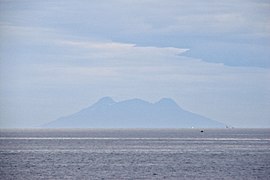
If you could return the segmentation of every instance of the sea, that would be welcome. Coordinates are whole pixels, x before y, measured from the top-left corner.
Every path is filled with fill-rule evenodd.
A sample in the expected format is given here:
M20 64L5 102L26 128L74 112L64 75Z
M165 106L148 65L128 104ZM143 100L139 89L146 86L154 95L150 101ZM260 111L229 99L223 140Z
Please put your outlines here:
M80 180L111 179L119 180L124 179L246 179L270 179L270 129L0 129L0 180L15 180L19 179L28 180L48 179L52 180L57 179L76 179Z

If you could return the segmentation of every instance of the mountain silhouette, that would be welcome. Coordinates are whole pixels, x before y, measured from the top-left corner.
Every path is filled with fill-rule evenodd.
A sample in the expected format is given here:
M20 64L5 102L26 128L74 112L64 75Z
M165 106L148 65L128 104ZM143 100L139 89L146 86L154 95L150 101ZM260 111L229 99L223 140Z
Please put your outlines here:
M78 112L65 117L62 117L43 126L45 127L56 128L193 128L223 128L226 126L221 123L202 116L182 109L175 101L169 98L163 98L155 103L150 103L146 101L139 99L133 99L117 102L115 102L112 98L108 97L103 97L97 102L91 106L82 110Z

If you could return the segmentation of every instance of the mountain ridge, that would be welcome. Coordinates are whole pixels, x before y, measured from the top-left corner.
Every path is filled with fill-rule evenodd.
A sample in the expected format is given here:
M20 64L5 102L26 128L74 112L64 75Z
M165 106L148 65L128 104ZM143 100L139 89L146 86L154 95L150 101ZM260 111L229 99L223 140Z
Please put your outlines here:
M152 103L136 98L122 101L118 102L114 101L111 97L103 97L92 105L75 113L68 116L58 118L56 120L44 125L43 127L54 128L194 128L222 128L226 127L226 125L195 113L190 112L183 109L171 98L163 98L156 102Z

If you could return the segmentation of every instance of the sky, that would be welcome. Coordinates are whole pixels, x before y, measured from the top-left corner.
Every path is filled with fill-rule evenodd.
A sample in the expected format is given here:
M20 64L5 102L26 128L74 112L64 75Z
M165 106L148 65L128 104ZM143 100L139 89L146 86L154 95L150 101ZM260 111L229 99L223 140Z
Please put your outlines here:
M155 102L164 97L172 98L183 108L234 127L255 128L270 127L270 2L266 0L206 0L202 1L188 0L113 0L109 1L101 0L61 0L57 1L53 0L44 1L40 0L0 0L0 128L27 127L35 127L80 110L89 106L105 96L109 96L118 101L135 98L140 98L151 102Z

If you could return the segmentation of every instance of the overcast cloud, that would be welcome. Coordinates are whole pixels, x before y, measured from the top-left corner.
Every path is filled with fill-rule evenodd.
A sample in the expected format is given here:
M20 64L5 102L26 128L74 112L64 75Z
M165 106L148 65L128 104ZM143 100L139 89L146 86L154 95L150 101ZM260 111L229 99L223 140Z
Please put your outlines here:
M0 2L0 99L0 127L33 127L55 119L61 116L70 114L93 103L103 96L111 96L118 101L131 98L141 98L153 102L157 101L163 97L170 97L176 100L179 105L186 109L236 127L270 127L270 59L270 3L266 1L178 1L174 0L162 1L145 0L141 1L124 1L120 0L106 1L55 1L8 0Z

